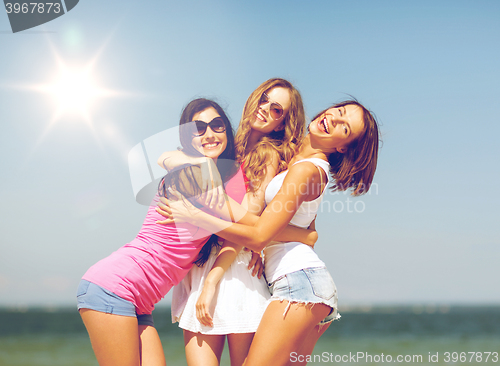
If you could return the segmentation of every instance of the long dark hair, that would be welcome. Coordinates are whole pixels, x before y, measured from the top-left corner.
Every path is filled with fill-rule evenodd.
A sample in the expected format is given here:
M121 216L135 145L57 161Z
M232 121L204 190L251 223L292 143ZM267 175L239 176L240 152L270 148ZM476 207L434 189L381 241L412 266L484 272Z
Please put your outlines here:
M192 123L194 115L209 108L214 108L223 120L226 128L227 145L225 149L218 158L216 165L222 178L223 182L227 182L236 172L238 168L235 160L236 156L234 141L234 133L229 120L224 110L214 101L203 98L198 98L187 104L182 113L179 124L179 135L182 148L182 151L191 156L204 156L192 146L193 132L194 124ZM171 172L164 176L159 185L159 195L169 197L168 188L173 187L187 197L191 197L202 194L202 190L198 185L194 170L192 166L187 166ZM201 267L208 259L213 247L220 248L217 235L212 235L204 245L200 251L197 259L194 263Z
M374 114L355 99L351 99L336 104L317 114L312 120L316 120L328 110L332 108L336 108L348 105L355 105L362 109L363 113L364 132L348 145L346 153L333 153L329 155L328 160L330 164L330 171L334 179L334 183L332 187L332 191L344 191L348 189L353 189L352 194L356 196L366 193L370 188L375 172L377 164L379 144L379 132L378 123Z

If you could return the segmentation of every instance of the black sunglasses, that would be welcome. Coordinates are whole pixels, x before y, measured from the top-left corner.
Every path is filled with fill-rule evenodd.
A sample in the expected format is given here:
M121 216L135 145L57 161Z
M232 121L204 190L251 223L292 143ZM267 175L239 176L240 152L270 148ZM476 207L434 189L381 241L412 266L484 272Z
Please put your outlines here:
M270 103L270 107L269 109L270 115L273 120L277 120L283 116L283 108L280 104L276 102L272 102L267 94L264 92L261 97L259 102L259 106L263 104Z
M226 128L223 118L219 116L220 117L216 117L209 122L208 123L203 121L197 120L191 122L195 123L196 129L194 133L195 136L202 136L206 133L208 125L214 133L221 133L225 132Z

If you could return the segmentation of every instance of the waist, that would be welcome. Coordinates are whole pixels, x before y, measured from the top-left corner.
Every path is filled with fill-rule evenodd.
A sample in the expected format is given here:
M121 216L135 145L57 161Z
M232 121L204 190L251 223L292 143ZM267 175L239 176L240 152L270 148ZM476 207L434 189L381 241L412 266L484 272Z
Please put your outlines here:
M272 282L283 275L306 268L315 267L323 267L326 265L320 259L312 247L298 242L287 242L283 243L274 243L264 249L265 273L267 282Z

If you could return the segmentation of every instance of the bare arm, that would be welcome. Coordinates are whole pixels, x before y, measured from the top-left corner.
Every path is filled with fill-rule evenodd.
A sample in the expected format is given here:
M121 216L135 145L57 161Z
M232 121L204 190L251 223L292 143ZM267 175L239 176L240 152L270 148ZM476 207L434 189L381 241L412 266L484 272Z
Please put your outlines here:
M226 240L213 265L205 280L202 291L196 303L196 316L201 324L207 326L213 326L213 320L210 311L210 306L213 300L217 286L227 270L243 247L244 246ZM278 153L275 157L266 167L266 174L258 189L254 192L247 192L243 198L242 207L246 209L252 214L259 215L264 208L265 203L264 201L265 189L273 177L275 176L278 165ZM262 267L259 273L259 279L262 274ZM249 270L254 265L250 262ZM258 255L253 253L252 260L254 255Z
M223 218L219 222L215 221L216 225L214 228L209 226L215 223L208 218L209 214L203 213L199 210L195 209L191 204L179 202L170 202L161 196L156 211L167 219L157 221L158 224L166 224L188 222L204 228L213 233L217 233L233 223L236 222L244 225L253 226L259 221L259 216L247 211L245 208L230 198L226 196L226 203L221 207L214 207L213 211L216 216ZM292 225L285 225L276 235L273 239L277 241L297 241L313 247L318 238L317 234L315 230L299 228ZM242 245L260 252L264 246L255 246L250 239L248 246L246 236L241 240L236 236L234 241L241 241ZM294 207L287 204L286 210L289 211ZM175 219L174 221L172 213L175 210ZM223 235L218 235L224 238L230 240ZM198 200L199 203L203 204L202 200ZM293 187L290 190L293 195ZM289 213L294 213L296 209ZM275 204L274 208L278 207Z
M167 171L171 171L182 166L189 165L195 165L205 163L208 159L205 157L196 157L185 154L183 151L176 150L172 151L165 152L160 156L157 162L159 166L167 170Z
M233 262L241 249L241 246L230 242L226 242L220 251L217 258L204 283L203 289L196 303L196 315L201 324L207 326L213 326L213 320L209 310L211 304L218 284L225 272Z
M211 231L228 240L237 242L259 252L272 240L285 229L302 202L313 200L318 196L317 192L321 192L320 173L312 163L304 162L290 168L288 173L279 192L260 217L255 217L229 202L218 214L223 218L232 217L238 222L236 224L222 220L200 211L184 207L179 204L171 207L172 215L181 220L185 220ZM228 215L226 206L231 209L232 215Z
M206 279L206 283L216 286L222 277L224 273L229 267L243 247L242 245L226 240L213 266ZM245 196L242 203L242 208L247 208L253 211L253 214L259 214L262 210L264 202L260 203L257 200L256 196L249 191ZM256 212L258 208L260 212Z
M196 303L196 314L200 323L206 326L213 326L213 320L209 310L214 297L217 285L226 271L234 260L243 246L232 242L227 242L226 241L205 281L203 289ZM265 190L268 184L275 175L278 164L276 160L280 157L276 155L274 160L266 168L266 175L263 181L255 192L248 192L243 201L243 207L248 209L249 212L257 215L261 213L264 208L265 202ZM285 229L283 234L279 234L278 239L286 241L297 240L297 236L303 235L304 230L297 228L290 227L290 230ZM257 272L260 279L262 271L262 267L258 269L255 267L252 276ZM249 266L249 270L253 265L251 260ZM253 253L252 259L257 255ZM311 233L317 234L313 230Z
M201 324L207 326L213 326L213 320L209 310L215 294L216 287L222 278L225 272L233 262L243 246L233 242L225 241L223 247L219 253L217 258L204 283L203 289L196 303L196 315ZM263 210L265 203L264 201L265 189L270 181L274 177L278 165L277 161L278 155L266 167L266 174L258 189L254 192L247 192L242 203L242 207L246 209L252 214L259 215ZM260 279L262 272L262 267L258 274ZM249 269L254 265L251 262Z
M204 157L197 157L185 154L183 151L174 151L164 152L160 157L157 162L159 166L165 169L169 172L188 166L198 165L201 169L201 178L200 187L204 193L199 202L208 207L212 208L217 205L222 206L224 203L224 195L223 182L215 163L211 158Z

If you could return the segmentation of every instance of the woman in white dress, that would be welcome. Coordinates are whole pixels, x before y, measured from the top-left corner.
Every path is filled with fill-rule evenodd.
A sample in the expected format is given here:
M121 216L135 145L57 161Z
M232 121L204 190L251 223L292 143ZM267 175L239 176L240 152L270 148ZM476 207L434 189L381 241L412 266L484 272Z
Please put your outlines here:
M265 271L272 297L252 342L245 365L272 365L305 364L317 341L332 321L338 317L336 287L324 264L311 247L296 242L270 243L290 222L305 228L313 219L326 188L328 169L332 174L334 181L333 190L352 190L354 195L360 195L367 192L373 179L377 163L379 135L377 123L372 113L356 101L350 100L333 106L318 114L309 125L309 132L300 145L287 170L274 178L267 187L266 196L267 207L260 217L250 214L232 200L217 211L218 217L200 211L185 201L171 202L170 207L162 205L157 210L167 218L162 223L181 222L190 222L216 233L221 237L258 251L264 249L266 266ZM198 303L197 316L202 324L210 324L212 320L210 305L220 273L230 265L219 257L213 270L208 275Z
M201 324L196 317L196 303L203 287L207 274L211 270L218 252L204 253L208 259L202 267L194 266L181 283L174 288L172 304L172 321L178 321L184 333L187 362L189 366L201 365L207 366L219 364L226 336L228 340L230 357L232 366L242 365L268 302L270 295L265 280L261 278L262 268L254 265L258 257L257 263L261 264L260 255L242 250L240 246L226 241L219 254L232 264L218 279L210 309L213 316L211 324ZM275 78L262 83L249 97L245 105L235 140L238 161L242 166L247 192L241 205L258 216L263 210L265 189L270 180L277 174L286 169L296 147L303 137L305 126L305 119L302 101L299 93L287 80ZM196 160L188 159L179 152L164 153L159 160L160 165L170 170L186 163L197 164ZM316 233L312 232L307 238L309 244L314 244Z

